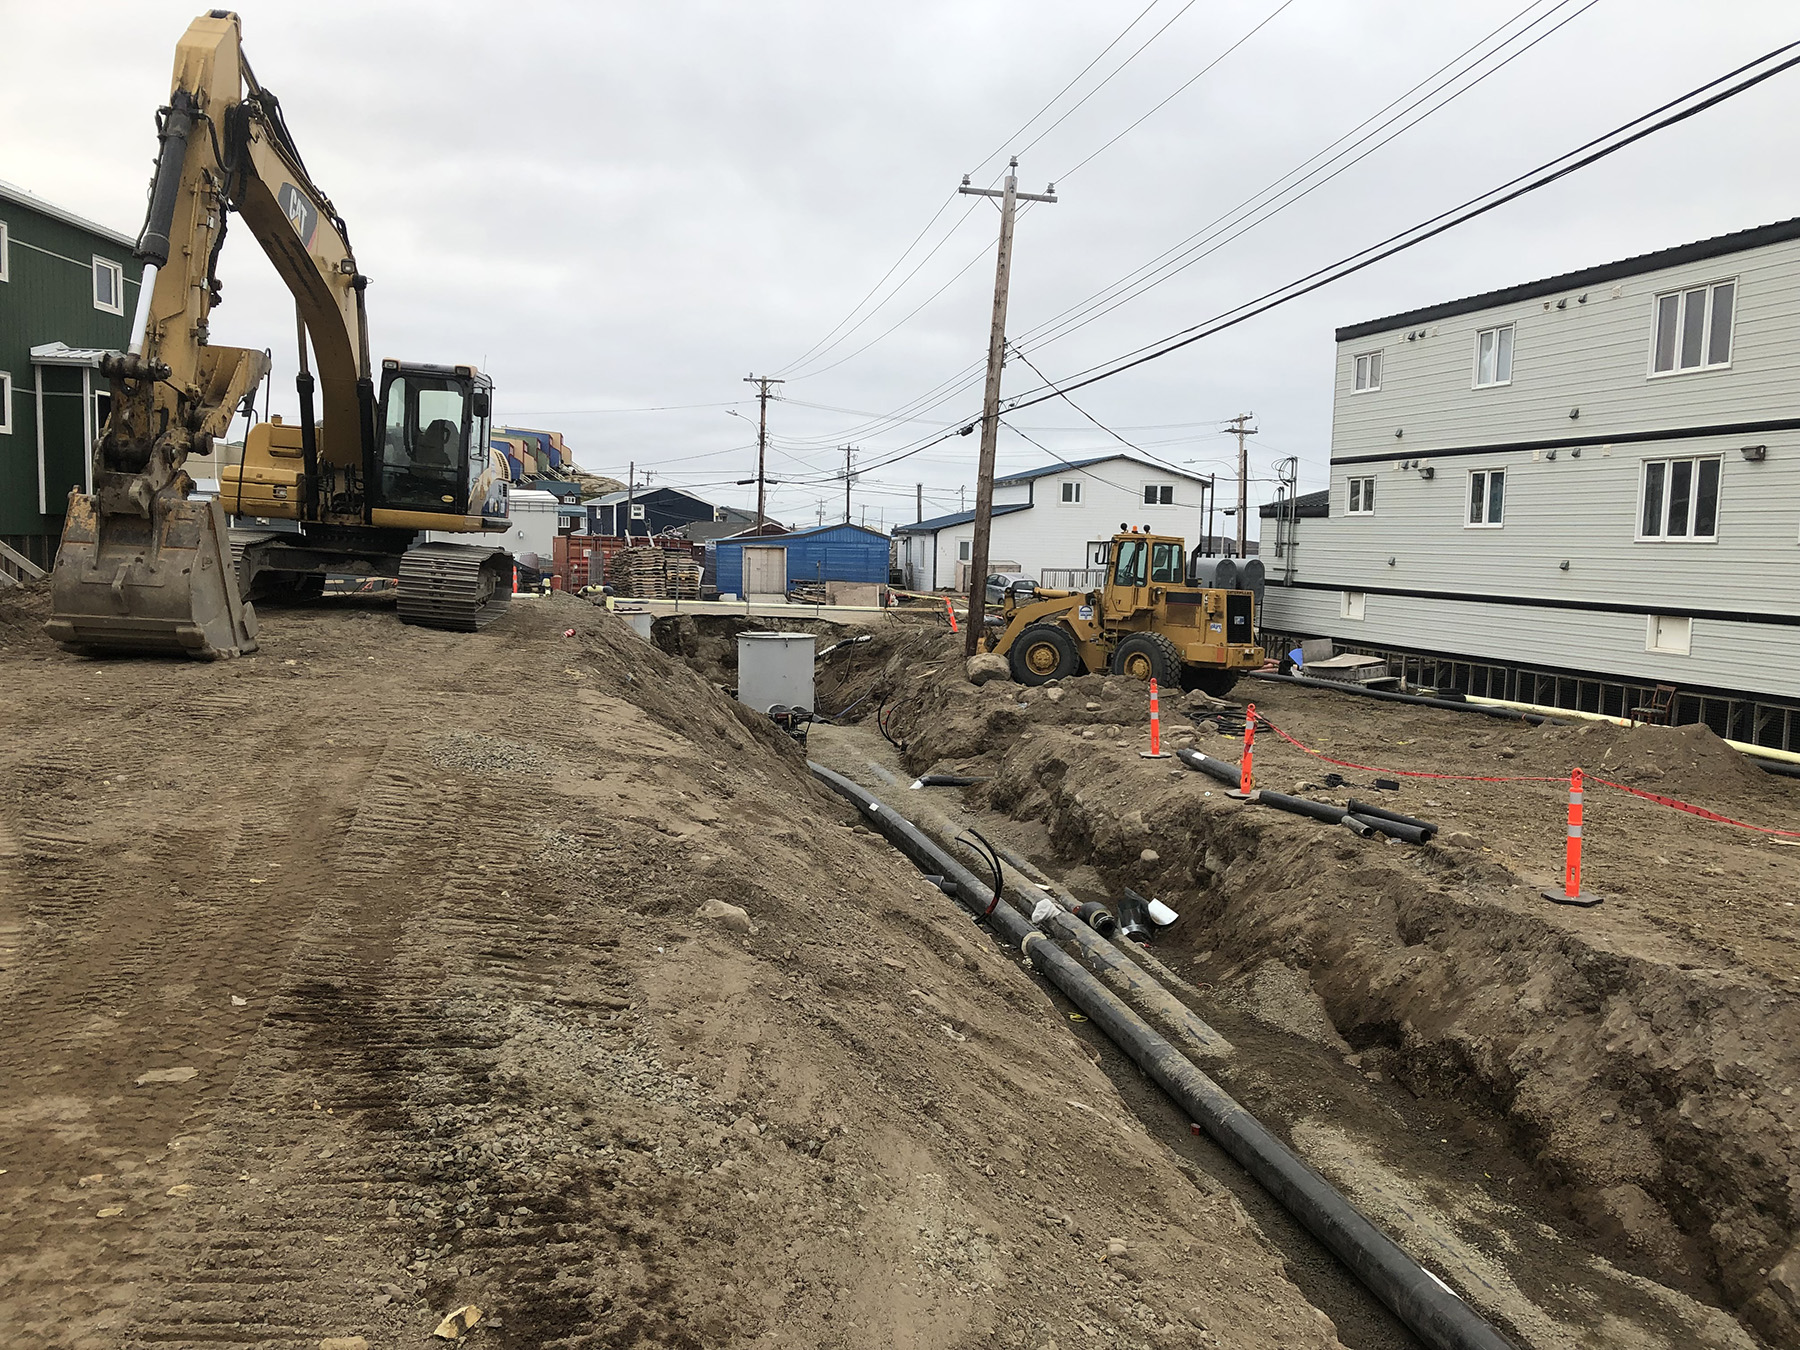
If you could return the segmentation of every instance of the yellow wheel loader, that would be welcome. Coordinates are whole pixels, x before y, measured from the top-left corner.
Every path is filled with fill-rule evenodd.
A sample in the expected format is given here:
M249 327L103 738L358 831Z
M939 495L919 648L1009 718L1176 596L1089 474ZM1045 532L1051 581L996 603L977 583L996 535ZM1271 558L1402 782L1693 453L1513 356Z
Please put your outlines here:
M327 573L394 577L402 620L450 629L477 629L503 610L511 596L511 558L495 546L416 543L421 531L477 533L507 529L506 467L489 442L493 382L470 365L381 363L379 390L369 352L365 288L342 218L309 176L273 94L259 85L241 53L239 16L217 9L195 20L177 48L170 100L158 116L159 149L146 222L135 255L145 263L129 350L101 358L112 393L109 417L94 449L93 495L72 492L53 575L50 637L87 651L169 651L207 658L254 651L256 622L251 594L317 594ZM299 423L259 423L248 432L241 464L221 466L218 500L193 500L186 458L210 454L241 405L247 415L269 364L265 352L210 345L207 319L220 297L215 265L231 213L240 216L296 300L299 347ZM225 512L293 523L286 531L229 540ZM315 422L309 339L324 416Z
M1219 695L1229 692L1243 671L1262 667L1266 654L1256 642L1255 596L1249 591L1196 588L1187 584L1184 540L1128 530L1112 537L1104 586L1089 592L1038 590L1020 603L1010 593L1004 604L999 635L985 637L985 650L1007 657L1015 681L1032 686L1080 674L1108 672Z

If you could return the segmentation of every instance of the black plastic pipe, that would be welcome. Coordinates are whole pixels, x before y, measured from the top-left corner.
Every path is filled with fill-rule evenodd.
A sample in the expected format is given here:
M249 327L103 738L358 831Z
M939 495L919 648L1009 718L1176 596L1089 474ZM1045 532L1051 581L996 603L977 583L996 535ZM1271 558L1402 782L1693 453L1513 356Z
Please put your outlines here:
M1266 789L1255 789L1248 800L1295 814L1305 816L1331 824L1339 824L1348 813L1348 809L1331 803L1319 802Z
M1429 842L1432 833L1418 827L1382 817L1350 813L1345 819L1361 822L1373 831L1417 845L1423 845Z
M1021 948L1034 965L1124 1051L1415 1334L1434 1350L1515 1350L1511 1343L1393 1242L1154 1029L1030 923L1005 898L999 898L917 828L852 781L810 760L811 773L855 805L863 817L918 866L956 883L961 902L978 916L989 910L992 925Z
M1542 724L1567 725L1565 721L1540 714L1460 701L1371 689L1356 684L1265 672L1251 672L1252 678L1362 696L1385 701L1398 702L1482 715L1501 720L1521 722L1534 726Z
M1241 786L1242 776L1239 766L1206 755L1200 751L1189 748L1180 748L1176 753L1178 758L1189 767L1206 774L1234 788Z
M1434 823L1410 816L1381 806L1361 802L1355 799L1350 799L1348 807L1349 811L1360 816L1388 820L1415 827L1426 832L1427 839L1436 834L1440 827Z

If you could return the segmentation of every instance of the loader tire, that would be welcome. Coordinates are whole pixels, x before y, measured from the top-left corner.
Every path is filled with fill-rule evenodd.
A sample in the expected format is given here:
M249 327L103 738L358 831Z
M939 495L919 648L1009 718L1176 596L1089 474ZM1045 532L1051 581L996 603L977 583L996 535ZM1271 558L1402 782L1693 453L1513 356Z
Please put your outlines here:
M1068 678L1077 674L1082 668L1076 641L1066 629L1055 623L1038 623L1027 627L1013 644L1007 657L1014 680L1021 685L1038 686L1051 680Z
M1124 638L1115 649L1111 663L1111 672L1146 682L1154 678L1161 687L1172 687L1180 678L1182 663L1179 650L1168 637L1157 633L1137 633Z
M1241 672L1225 668L1205 666L1189 666L1183 669L1182 685L1185 690L1197 690L1216 698L1226 697L1238 683Z

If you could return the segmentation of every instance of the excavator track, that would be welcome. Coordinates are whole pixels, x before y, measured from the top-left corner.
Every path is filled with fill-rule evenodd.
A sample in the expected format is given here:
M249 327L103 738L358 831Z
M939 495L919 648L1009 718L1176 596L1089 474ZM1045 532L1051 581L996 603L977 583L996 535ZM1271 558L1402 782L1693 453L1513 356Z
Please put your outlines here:
M480 630L505 613L510 604L512 560L506 553L489 548L432 542L410 549L400 560L398 614L402 621L426 627L469 632Z

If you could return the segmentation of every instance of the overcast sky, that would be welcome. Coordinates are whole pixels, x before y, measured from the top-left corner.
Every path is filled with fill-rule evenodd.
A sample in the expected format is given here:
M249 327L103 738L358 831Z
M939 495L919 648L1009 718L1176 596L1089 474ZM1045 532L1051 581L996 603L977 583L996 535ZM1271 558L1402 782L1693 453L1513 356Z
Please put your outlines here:
M979 412L979 382L928 406L985 358L997 212L984 200L952 197L963 173L988 183L1015 150L1025 191L1056 181L1059 199L1019 218L1009 331L1052 380L1182 328L1462 201L1800 34L1800 9L1789 0L1538 0L1512 30L1567 25L1318 190L1134 300L1041 347L1028 332L1186 239L1380 110L1520 8L1449 0L1160 0L1050 111L1019 130L1139 15L1145 1L969 0L877 6L818 3L310 3L243 5L245 52L285 114L313 175L344 215L366 274L375 356L480 363L495 375L501 419L563 431L584 468L623 477L628 463L715 501L754 504L755 432L747 373L788 375L770 412L774 514L806 523L842 514L840 444L871 465ZM1335 326L1799 214L1800 70L1513 205L1259 319L1076 395L1087 412L1159 458L1234 473L1224 418L1254 412L1253 501L1266 498L1274 460L1299 456L1303 490L1325 483ZM195 4L0 1L0 176L129 235L138 232L174 47ZM276 350L276 410L293 405L292 305L246 231L231 236L215 340ZM973 487L976 436L874 468L856 484L855 514L886 525L913 518L914 483L924 483L926 515L957 508L959 485ZM1019 411L999 442L1003 471L1062 457L1118 446L1066 403ZM805 361L942 208L889 287L944 241L887 303L837 344ZM1262 28L1179 94L1174 92L1265 20ZM1015 360L1008 393L1040 383Z

